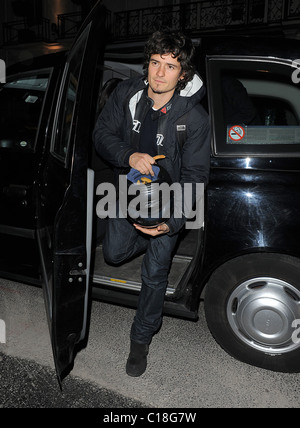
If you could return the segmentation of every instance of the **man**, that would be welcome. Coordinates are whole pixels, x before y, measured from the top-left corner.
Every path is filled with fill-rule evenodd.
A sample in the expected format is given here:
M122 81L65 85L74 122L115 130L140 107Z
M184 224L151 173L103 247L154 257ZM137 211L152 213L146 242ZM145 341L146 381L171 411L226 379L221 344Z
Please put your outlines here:
M174 183L202 183L207 184L209 175L210 153L210 126L208 117L200 102L205 93L201 79L194 71L192 60L194 49L192 42L182 34L168 31L159 31L154 33L145 46L145 76L127 80L120 83L109 99L99 118L94 131L94 140L97 153L120 170L131 167L146 175L153 175L154 155L164 155L165 159L158 161L168 172ZM131 341L130 352L126 367L127 374L131 376L141 376L146 370L149 347L152 337L161 325L164 300L173 251L180 231L185 226L186 218L183 214L180 219L173 216L164 223L151 229L132 224L124 218L109 219L103 246L104 257L108 263L118 264L138 254L145 253L142 265L142 285L136 314L131 330ZM177 135L177 121L182 116L186 117L187 134L185 143L181 149Z

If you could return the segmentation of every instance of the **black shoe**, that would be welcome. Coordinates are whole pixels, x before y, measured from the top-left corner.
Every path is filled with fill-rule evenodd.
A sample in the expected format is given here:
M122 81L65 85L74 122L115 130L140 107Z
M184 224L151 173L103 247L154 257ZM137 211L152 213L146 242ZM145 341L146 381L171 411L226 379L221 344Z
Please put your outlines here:
M149 344L139 344L135 342L131 341L130 352L127 362L126 367L126 372L128 376L134 377L138 377L142 375L146 371L147 365L147 357L149 350Z

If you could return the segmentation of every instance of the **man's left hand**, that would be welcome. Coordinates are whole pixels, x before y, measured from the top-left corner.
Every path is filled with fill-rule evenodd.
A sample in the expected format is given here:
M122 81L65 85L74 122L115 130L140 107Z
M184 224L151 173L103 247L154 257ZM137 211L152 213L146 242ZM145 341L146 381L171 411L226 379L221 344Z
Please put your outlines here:
M143 233L154 237L168 233L170 230L167 224L163 223L155 228L144 228L136 224L134 224L134 226L135 228Z

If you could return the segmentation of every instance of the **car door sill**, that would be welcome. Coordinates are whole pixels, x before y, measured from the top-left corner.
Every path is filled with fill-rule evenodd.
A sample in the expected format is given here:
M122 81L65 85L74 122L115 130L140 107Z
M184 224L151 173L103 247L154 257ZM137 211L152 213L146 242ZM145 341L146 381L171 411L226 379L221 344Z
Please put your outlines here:
M126 289L132 291L139 291L141 288L141 267L143 255L133 259L119 266L114 266L107 264L104 260L102 250L102 245L96 248L95 257L95 264L93 278L93 283L95 284L104 285L116 288ZM181 281L191 262L192 258L187 256L175 255L173 259L169 275L169 281L166 293L166 295L173 295Z

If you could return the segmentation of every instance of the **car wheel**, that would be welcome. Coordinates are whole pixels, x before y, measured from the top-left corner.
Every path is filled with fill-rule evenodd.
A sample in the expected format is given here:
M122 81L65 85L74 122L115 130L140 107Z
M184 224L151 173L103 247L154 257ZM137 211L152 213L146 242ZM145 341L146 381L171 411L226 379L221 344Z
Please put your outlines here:
M231 355L237 359L246 363L269 370L290 373L300 372L300 260L289 256L276 254L252 254L234 259L226 263L216 270L207 285L205 296L205 310L208 327L218 343Z

